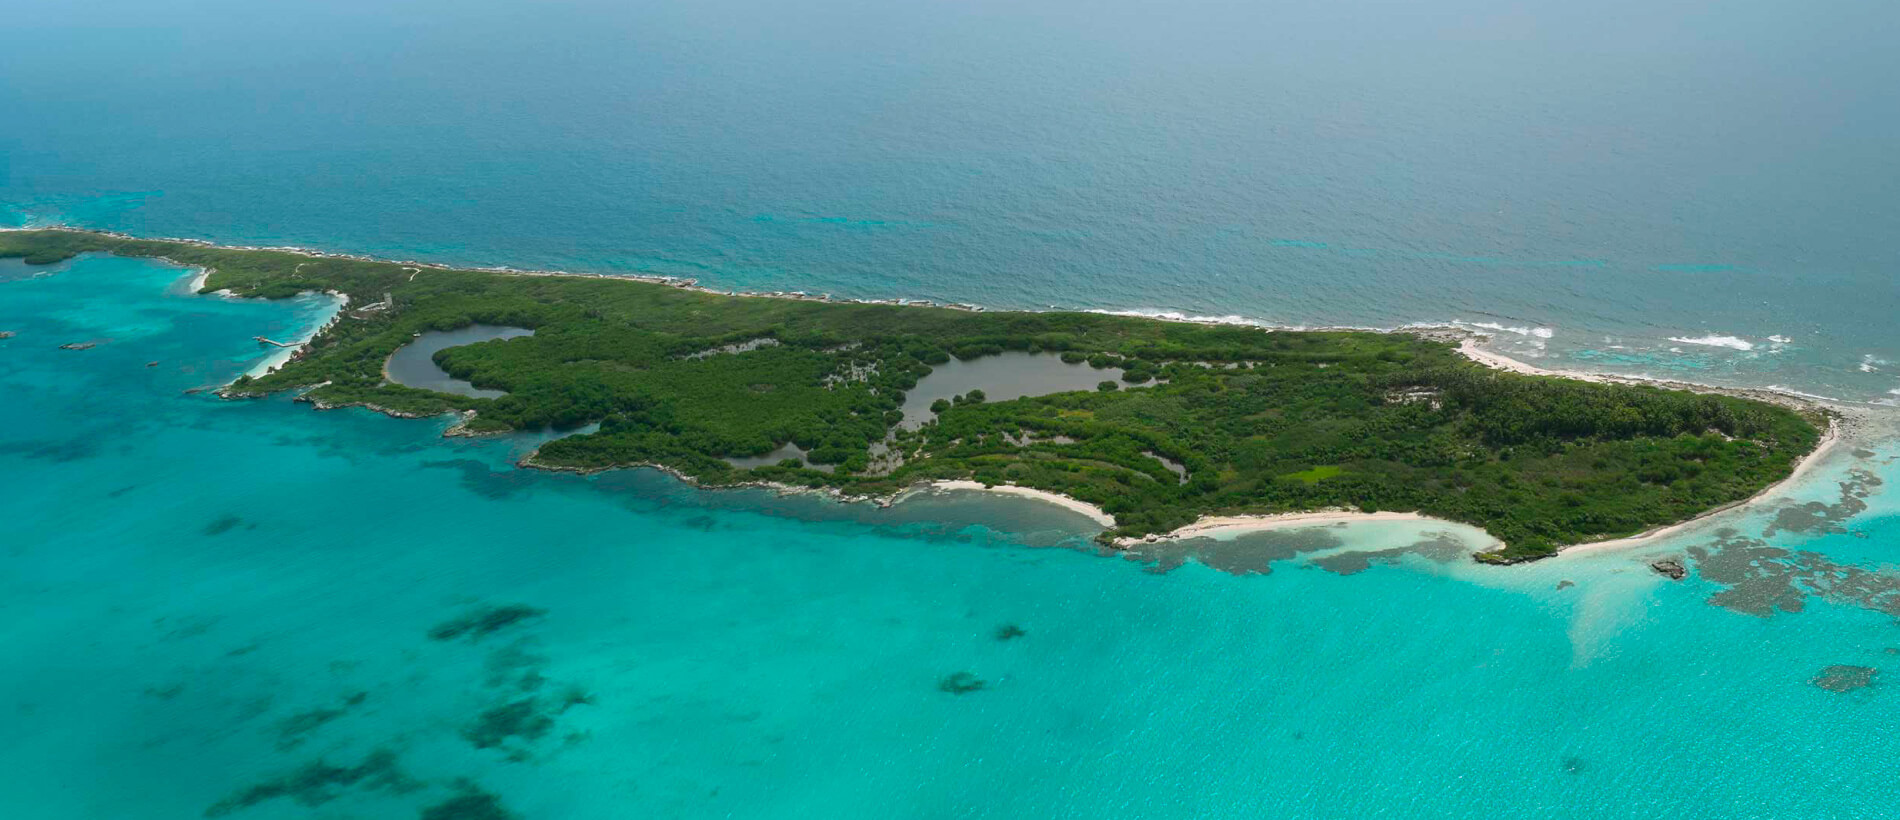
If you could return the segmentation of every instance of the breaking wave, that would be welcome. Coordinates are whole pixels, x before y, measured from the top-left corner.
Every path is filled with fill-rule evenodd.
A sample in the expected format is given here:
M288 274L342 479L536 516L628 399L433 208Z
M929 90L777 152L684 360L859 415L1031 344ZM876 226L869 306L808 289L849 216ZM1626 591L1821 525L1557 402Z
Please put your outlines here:
M1723 335L1708 335L1700 337L1669 337L1669 341L1685 344L1728 348L1744 352L1751 351L1755 348L1755 344L1739 337Z

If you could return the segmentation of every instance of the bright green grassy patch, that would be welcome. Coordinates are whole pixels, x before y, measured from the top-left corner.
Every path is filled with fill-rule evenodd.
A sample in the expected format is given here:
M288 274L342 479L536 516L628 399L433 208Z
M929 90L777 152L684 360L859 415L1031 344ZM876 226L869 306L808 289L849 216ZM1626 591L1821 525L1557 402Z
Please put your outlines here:
M1284 474L1280 477L1300 481L1308 485L1315 484L1322 480L1336 476L1343 472L1342 468L1335 465L1324 465L1297 472Z

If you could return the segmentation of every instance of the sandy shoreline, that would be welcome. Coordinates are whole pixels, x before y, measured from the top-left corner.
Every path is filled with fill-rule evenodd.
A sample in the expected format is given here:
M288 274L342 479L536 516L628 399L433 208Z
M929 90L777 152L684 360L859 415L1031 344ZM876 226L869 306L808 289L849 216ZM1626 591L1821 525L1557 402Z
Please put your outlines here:
M1370 513L1340 509L1273 514L1205 516L1190 524L1165 534L1157 534L1139 538L1117 538L1118 546L1131 546L1160 541L1285 529L1381 521L1426 521L1458 526L1468 526L1414 512L1395 512L1385 511Z
M253 378L259 378L270 373L286 364L318 337L337 323L350 301L348 295L333 291L325 291L324 295L334 300L329 315L320 325L302 338L297 340L289 347L281 347L247 371L244 375Z
M895 504L922 492L951 491L979 491L1032 499L1056 505L1090 518L1105 529L1117 526L1114 517L1092 504L1058 493L1011 485L987 486L979 482L970 480L939 480L920 485L901 492L892 498L888 503Z

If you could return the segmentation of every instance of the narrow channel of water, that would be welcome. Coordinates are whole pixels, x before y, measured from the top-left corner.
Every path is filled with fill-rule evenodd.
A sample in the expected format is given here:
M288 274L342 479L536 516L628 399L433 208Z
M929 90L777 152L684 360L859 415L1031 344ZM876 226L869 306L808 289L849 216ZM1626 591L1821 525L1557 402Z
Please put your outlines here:
M392 354L385 366L385 375L391 381L405 386L478 398L497 398L507 395L506 391L481 389L464 380L454 378L435 363L432 356L444 349L499 339L507 339L534 335L534 330L516 327L477 324L451 331L430 331L421 334Z

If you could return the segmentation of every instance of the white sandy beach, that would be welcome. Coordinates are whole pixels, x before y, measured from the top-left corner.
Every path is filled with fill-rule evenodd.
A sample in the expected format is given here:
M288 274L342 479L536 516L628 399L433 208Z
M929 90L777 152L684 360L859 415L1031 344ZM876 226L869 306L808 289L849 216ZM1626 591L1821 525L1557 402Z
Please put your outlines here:
M281 347L247 371L244 375L255 378L267 375L290 361L293 356L336 322L349 302L349 296L335 291L328 291L323 294L335 301L327 318L316 328L295 341L291 347ZM203 286L200 280L199 287Z
M1111 528L1117 525L1112 515L1095 506L1071 497L1052 492L1010 485L986 486L979 482L967 480L935 481L919 489L930 491L970 490L996 493L1034 499L1057 505L1088 517L1105 528Z
M1349 510L1324 510L1319 511L1262 515L1205 516L1190 524L1166 534L1162 538L1188 538L1235 534L1258 531L1379 521L1435 521L1454 525L1456 523L1433 518L1414 512L1383 512L1368 513ZM1130 539L1138 543L1142 539Z

